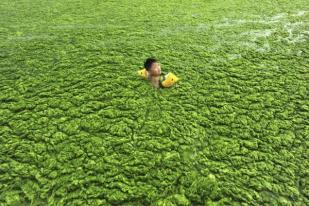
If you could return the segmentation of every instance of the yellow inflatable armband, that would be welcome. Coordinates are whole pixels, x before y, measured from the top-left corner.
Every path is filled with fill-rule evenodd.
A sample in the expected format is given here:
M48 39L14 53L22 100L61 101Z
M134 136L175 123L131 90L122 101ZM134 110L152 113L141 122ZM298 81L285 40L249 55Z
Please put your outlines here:
M165 87L170 87L176 83L179 79L176 75L170 72L166 75L165 74L165 79L162 83L162 86Z
M143 69L138 71L139 76L146 78L148 77L148 73L146 69L145 68Z

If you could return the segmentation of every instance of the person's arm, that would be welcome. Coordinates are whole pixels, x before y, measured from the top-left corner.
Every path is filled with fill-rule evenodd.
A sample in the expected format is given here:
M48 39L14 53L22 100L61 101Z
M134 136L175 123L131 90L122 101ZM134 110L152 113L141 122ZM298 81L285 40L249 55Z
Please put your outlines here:
M159 84L160 88L163 88L162 82L165 80L165 74L163 73L161 73L159 80Z

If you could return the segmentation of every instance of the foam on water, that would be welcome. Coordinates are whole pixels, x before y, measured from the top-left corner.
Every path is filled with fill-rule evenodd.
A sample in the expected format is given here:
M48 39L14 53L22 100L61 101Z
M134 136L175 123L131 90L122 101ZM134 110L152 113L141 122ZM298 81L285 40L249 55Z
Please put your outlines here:
M274 31L275 30L267 29L265 30L254 30L241 33L240 35L242 36L246 35L244 36L250 36L255 38L259 38L261 37L265 38L271 36L271 35Z

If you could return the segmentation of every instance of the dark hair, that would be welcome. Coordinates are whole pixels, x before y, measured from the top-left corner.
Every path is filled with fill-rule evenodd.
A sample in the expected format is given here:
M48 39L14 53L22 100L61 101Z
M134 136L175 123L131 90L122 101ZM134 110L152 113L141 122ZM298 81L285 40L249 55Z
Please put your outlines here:
M144 67L148 72L151 67L153 63L157 62L157 59L156 59L152 57L151 58L147 58L144 63Z

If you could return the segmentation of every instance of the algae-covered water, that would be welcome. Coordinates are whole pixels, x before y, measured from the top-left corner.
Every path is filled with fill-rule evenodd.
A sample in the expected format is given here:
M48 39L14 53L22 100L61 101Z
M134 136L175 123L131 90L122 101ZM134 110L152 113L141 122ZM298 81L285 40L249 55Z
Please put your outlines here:
M309 41L309 5L307 0L221 0L121 0L53 1L41 0L1 0L0 5L0 205L105 205L148 206L279 205L309 205L309 198L309 140ZM181 79L173 88L156 90L137 75L136 71L143 66L144 59L153 55L160 60L165 72L174 72Z

